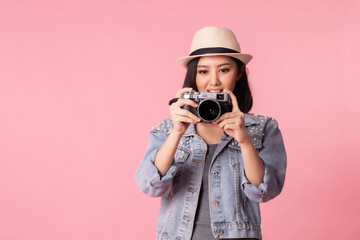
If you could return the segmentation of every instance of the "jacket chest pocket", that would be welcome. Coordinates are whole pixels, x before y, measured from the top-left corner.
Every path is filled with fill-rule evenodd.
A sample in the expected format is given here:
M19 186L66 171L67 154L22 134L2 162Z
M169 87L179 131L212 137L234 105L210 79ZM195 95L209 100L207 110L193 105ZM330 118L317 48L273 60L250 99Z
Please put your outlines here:
M174 158L175 163L184 163L188 157L190 153L190 150L186 148L180 146L180 147L177 148Z

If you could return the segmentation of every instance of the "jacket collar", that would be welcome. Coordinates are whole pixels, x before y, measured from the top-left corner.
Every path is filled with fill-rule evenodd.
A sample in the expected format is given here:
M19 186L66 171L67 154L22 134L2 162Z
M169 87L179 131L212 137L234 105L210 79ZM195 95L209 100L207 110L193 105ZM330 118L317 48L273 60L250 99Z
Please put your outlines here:
M190 125L184 134L184 136L192 136L196 135L195 124L190 124Z
M259 124L260 124L260 120L258 116L257 118L257 116L253 114L246 113L244 114L245 116L244 115L245 122L245 126L250 126L256 124L254 125Z

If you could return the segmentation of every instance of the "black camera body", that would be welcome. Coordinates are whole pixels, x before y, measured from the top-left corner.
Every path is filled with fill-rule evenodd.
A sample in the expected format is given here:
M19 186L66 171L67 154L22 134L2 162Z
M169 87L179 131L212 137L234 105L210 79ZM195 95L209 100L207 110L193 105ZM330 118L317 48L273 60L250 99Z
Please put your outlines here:
M191 112L195 115L201 119L201 122L207 122L209 123L214 121L223 114L227 112L231 112L232 107L228 93L219 93L197 92L187 92L183 94L182 98L189 99L195 101L199 106L195 108L189 105L184 105L183 108Z

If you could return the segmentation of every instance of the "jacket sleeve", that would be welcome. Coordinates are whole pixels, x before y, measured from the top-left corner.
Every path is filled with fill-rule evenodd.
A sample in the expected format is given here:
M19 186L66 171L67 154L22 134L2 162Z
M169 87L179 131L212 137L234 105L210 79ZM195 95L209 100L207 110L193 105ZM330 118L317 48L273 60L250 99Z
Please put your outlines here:
M155 197L165 197L169 195L172 187L172 182L177 170L176 166L172 165L168 171L165 176L161 177L158 170L154 164L156 154L166 139L172 126L171 120L166 118L158 127L153 129L150 133L150 136L148 146L144 156L136 172L136 180L139 190L150 196Z
M273 119L269 118L269 123L265 126L262 147L259 152L259 157L263 160L265 169L263 181L259 186L252 185L248 180L245 175L244 171L241 173L243 174L242 178L243 180L241 185L246 195L250 200L258 202L266 202L274 198L280 194L284 185L286 168L287 164L287 159L284 145L282 136L280 131L278 127L278 123Z

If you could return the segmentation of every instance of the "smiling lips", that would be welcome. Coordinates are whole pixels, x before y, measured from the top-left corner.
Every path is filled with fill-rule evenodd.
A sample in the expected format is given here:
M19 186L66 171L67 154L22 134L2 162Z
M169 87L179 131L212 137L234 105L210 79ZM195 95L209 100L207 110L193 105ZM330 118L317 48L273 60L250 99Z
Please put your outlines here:
M208 89L207 91L211 93L219 93L223 91L223 89Z

